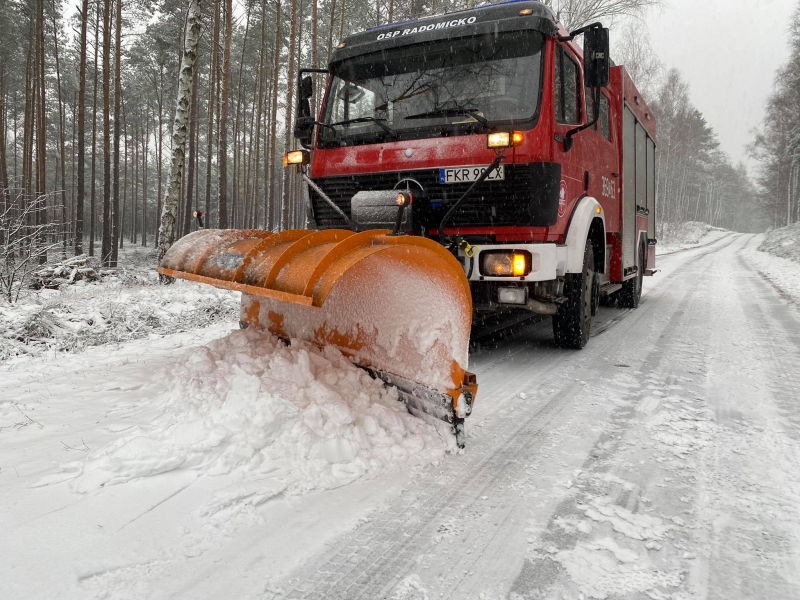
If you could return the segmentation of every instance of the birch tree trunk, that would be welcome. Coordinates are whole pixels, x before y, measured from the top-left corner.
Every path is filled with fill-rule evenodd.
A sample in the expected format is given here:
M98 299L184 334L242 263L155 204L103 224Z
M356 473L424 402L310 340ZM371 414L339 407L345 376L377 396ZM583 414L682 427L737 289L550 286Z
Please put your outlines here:
M158 243L159 262L174 242L176 216L185 162L185 155L192 98L192 92L201 26L201 11L200 0L190 0L188 9L177 95L176 109L173 130L173 141L170 171L163 206ZM173 279L161 276L161 283L171 283Z
M187 179L187 192L182 224L181 235L187 235L191 230L191 220L194 189L198 186L194 186L197 164L197 144L196 133L197 129L198 99L198 86L199 76L196 72L193 77L191 99L190 118L189 125L189 159ZM197 194L199 198L199 188L197 188ZM194 60L198 60L197 54Z

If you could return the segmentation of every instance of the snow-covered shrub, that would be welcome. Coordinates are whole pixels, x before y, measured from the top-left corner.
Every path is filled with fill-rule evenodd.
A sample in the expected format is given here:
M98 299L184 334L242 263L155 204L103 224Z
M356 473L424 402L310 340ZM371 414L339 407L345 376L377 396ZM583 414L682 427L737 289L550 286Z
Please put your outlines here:
M44 289L17 303L0 302L0 361L23 355L38 355L47 350L70 352L80 351L88 347L195 329L226 321L233 324L238 320L239 308L238 294L190 282L181 282L168 286L156 285L156 277L148 278L146 269L137 276L104 278L103 282L85 283L63 286L59 291ZM148 281L144 284L125 283L137 280Z
M0 295L7 303L16 302L29 286L35 272L55 256L59 256L63 251L64 245L69 243L62 223L53 217L48 210L48 195L28 196L22 190L8 189L0 192L10 198L12 202L0 204Z
M776 229L771 229L764 234L763 240L758 249L773 255L792 260L800 263L800 222L792 225Z

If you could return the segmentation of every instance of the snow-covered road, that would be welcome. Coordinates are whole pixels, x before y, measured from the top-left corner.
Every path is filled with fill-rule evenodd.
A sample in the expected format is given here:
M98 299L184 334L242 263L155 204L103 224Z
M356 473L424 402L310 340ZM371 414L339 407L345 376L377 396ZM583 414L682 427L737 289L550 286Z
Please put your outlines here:
M3 598L295 598L432 599L721 598L800 599L800 312L746 259L756 238L731 233L705 246L659 258L660 274L647 280L640 309L601 308L590 344L580 353L553 348L549 320L529 326L512 338L473 354L471 365L482 385L474 413L467 422L467 452L409 472L394 471L323 492L277 495L262 504L209 515L207 499L231 481L176 471L79 495L65 484L31 487L62 463L113 439L130 426L152 418L137 402L157 394L167 384L152 377L153 370L180 350L220 337L231 326L96 349L50 362L39 359L0 372L0 426L0 579Z

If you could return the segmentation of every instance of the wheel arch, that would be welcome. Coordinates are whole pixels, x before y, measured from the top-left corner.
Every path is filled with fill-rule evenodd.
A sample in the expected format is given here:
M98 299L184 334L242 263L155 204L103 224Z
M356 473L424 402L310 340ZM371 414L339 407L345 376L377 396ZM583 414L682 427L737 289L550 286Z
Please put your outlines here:
M567 256L565 268L565 273L578 273L583 271L583 256L587 240L592 243L596 272L605 272L606 239L605 216L602 207L594 197L584 196L577 204L571 215L565 240L565 245L567 249Z

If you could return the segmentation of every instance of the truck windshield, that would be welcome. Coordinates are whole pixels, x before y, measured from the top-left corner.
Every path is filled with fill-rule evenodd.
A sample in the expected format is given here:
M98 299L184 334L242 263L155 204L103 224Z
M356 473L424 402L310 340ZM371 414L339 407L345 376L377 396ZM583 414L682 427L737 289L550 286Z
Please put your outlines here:
M324 127L319 130L320 145L329 146L371 143L401 138L429 137L445 129L451 134L485 131L492 125L526 121L535 117L540 97L543 35L534 31L520 31L435 42L391 49L351 58L336 65L323 116Z

